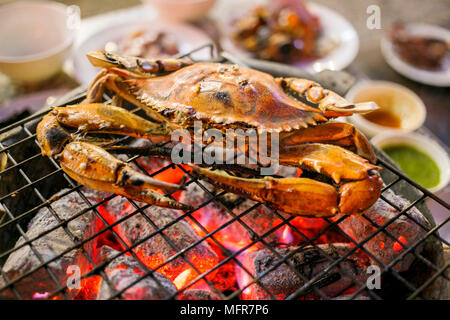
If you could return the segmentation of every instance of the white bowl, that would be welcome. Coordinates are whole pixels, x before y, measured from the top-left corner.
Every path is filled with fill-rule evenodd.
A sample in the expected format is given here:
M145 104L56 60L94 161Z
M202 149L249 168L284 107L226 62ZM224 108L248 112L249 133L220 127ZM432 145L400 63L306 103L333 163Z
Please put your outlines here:
M435 193L441 190L447 186L450 180L450 161L447 152L437 143L433 140L425 136L412 133L399 133L390 131L388 132L380 133L371 139L372 144L381 149L384 147L391 145L403 144L411 146L422 151L434 159L440 170L440 183L436 186L428 189Z
M143 3L149 4L155 8L159 12L160 19L164 20L177 21L190 21L198 19L207 15L215 3L215 0L142 0Z
M407 88L396 83L385 81L361 81L351 88L347 94L346 99L352 102L374 101L382 108L388 109L400 118L401 122L400 128L394 128L377 124L368 120L361 115L355 114L349 117L349 121L368 136L372 137L382 132L388 131L401 132L411 132L421 127L425 121L426 115L426 109L421 99L412 91Z
M69 27L67 22L68 18L67 7L59 3L46 1L19 1L0 7L0 71L9 76L15 82L34 82L46 79L57 73L61 68L65 60L69 55L74 36L73 31Z

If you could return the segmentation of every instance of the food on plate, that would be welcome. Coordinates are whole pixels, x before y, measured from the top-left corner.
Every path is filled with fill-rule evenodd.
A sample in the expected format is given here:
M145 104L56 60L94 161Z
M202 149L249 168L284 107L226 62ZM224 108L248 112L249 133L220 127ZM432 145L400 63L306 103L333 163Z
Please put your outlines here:
M365 137L350 124L328 121L336 117L373 111L379 107L371 102L353 103L309 80L294 78L275 78L268 74L235 65L203 62L197 63L182 59L159 58L155 60L121 56L111 53L96 51L87 55L93 65L105 69L92 81L83 104L54 108L37 126L37 136L43 155L56 157L64 171L71 177L87 187L116 193L127 197L159 206L183 209L190 207L160 194L156 190L176 191L178 186L150 178L136 171L129 165L113 157L108 151L130 154L132 146L115 147L110 143L90 137L89 133L103 133L144 138L157 142L170 142L173 131L181 128L194 133L196 121L201 121L204 128L225 132L228 128L235 129L233 139L241 137L242 131L249 128L258 132L279 133L279 164L300 168L303 173L300 177L288 178L241 175L241 166L232 167L238 174L190 165L194 174L205 178L216 186L291 214L320 217L338 214L357 214L369 208L380 196L382 183L375 161L374 151ZM142 108L153 121L147 120L122 108L100 103L105 89L117 95L114 101L126 100ZM134 149L139 154L172 154L164 148L157 146ZM233 148L246 153L251 145L245 142ZM266 154L259 143L256 152L260 158Z
M312 59L318 57L317 46L317 42L320 31L320 23L318 18L309 12L303 3L298 0L278 0L271 2L265 6L259 6L254 8L235 22L232 37L237 44L244 49L252 53L258 58L282 62L295 62L307 59Z
M433 38L420 36L411 34L402 23L396 22L398 23L394 23L390 31L390 38L395 50L402 60L418 68L432 70L441 69L446 55L449 53L450 48L450 44L442 40Z
M179 52L176 38L174 36L164 32L155 32L142 29L129 34L116 42L108 42L105 46L105 50L115 52L119 54L145 58L166 57L178 54Z

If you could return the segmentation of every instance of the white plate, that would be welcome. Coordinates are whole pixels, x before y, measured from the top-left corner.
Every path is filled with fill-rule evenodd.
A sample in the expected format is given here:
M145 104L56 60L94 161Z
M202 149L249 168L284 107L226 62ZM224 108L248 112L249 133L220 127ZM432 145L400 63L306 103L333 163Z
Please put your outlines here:
M73 61L74 66L73 71L74 77L82 84L89 84L99 71L99 69L92 66L87 59L86 54L94 50L104 49L105 44L110 41L116 41L134 32L142 29L156 32L163 31L175 37L179 48L180 53L186 53L198 47L213 42L208 36L200 30L188 25L180 23L172 23L154 20L153 21L129 22L114 25L100 30L81 42L75 50ZM202 50L192 56L196 59L206 59L210 58L208 50Z
M441 70L431 71L417 68L404 61L399 57L394 49L392 44L385 34L381 41L381 51L387 63L395 70L404 76L418 82L430 85L446 87L450 86L450 59L448 53L446 57ZM440 27L426 24L408 24L406 29L414 35L427 36L444 40L450 43L450 31Z
M331 41L336 42L336 47L332 49L329 53L321 58L307 62L292 64L301 69L311 73L318 72L325 70L341 70L348 66L355 58L359 50L359 39L355 29L346 19L336 12L324 6L311 2L305 4L311 13L319 18L322 28L322 32L318 41L323 42ZM241 4L233 6L234 0L230 1L223 1L227 4L227 8L214 10L219 23L221 24L223 35L221 42L223 48L238 57L246 58L251 57L250 53L238 47L230 37L232 30L232 23L235 19L255 6L256 2L252 2L252 6L243 8ZM256 4L264 4L266 1L260 0Z

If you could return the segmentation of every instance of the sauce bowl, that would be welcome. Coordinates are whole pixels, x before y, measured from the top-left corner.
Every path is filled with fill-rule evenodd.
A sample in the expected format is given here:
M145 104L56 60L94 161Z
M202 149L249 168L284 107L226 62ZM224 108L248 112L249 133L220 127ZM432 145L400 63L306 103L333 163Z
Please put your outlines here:
M370 140L372 144L381 149L388 146L395 145L408 145L425 153L435 161L440 171L439 184L429 189L431 192L435 193L445 188L449 184L450 178L450 161L447 153L440 145L430 138L425 136L413 133L401 133L389 131L377 135Z
M354 102L373 101L379 105L382 110L388 111L400 119L400 128L395 128L381 125L368 120L360 114L355 114L347 119L370 138L382 132L388 131L403 132L411 132L421 127L425 121L426 115L426 108L422 101L414 92L407 88L396 83L384 81L363 81L358 83L350 89L346 96L347 100Z

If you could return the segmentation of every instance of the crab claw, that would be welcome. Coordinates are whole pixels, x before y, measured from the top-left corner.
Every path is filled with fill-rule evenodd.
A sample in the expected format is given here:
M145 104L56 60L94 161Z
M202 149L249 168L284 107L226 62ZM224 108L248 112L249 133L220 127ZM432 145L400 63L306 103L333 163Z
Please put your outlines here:
M328 176L332 178L334 182L339 183L341 179L346 180L360 180L366 178L371 170L377 170L381 168L371 163L367 160L339 146L329 144L313 143L307 143L287 148L280 152L279 163L290 166L299 166L303 169L309 169Z
M194 175L195 174L205 178L215 186L265 204L274 209L280 210L290 214L308 216L320 217L333 216L339 212L339 198L336 189L331 185L306 178L280 178L266 177L259 179L235 177L218 170L211 170L190 165L192 166Z
M86 55L93 66L104 68L122 68L140 75L143 77L148 77L152 74L156 74L170 72L192 64L190 61L183 59L164 58L156 59L148 59L126 56L122 56L109 52L96 50Z
M48 113L43 118L39 123L36 130L37 135L37 139L40 145L41 149L42 155L51 157L56 155L60 153L66 142L71 139L71 134L64 128L59 123L57 118L54 114Z
M340 196L339 209L341 213L347 214L363 212L375 203L381 195L381 189L383 182L380 176L376 173L370 175L365 179L357 181L346 182L340 186Z
M136 171L129 165L117 159L101 148L85 142L72 142L67 144L58 159L63 170L72 178L87 187L98 190L110 192L143 202L169 208L187 210L192 208L153 191L162 189L169 192L173 192L179 190L180 186L156 180Z
M346 116L355 113L359 113L363 114L376 110L380 107L374 102L353 103L348 101L334 92L327 89L325 89L315 82L306 79L290 78L282 78L276 80L285 88L295 93L310 103L315 104L323 112L325 116L331 117Z
M352 125L347 123L335 122L326 122L313 127L309 127L286 133L282 133L280 137L281 141L280 146L287 149L306 143L327 143L337 145L354 151L359 155L368 160L372 163L376 163L376 157L372 147L366 137Z
M295 215L319 217L330 217L338 213L347 214L357 214L366 210L380 197L382 181L377 174L372 175L363 180L344 183L335 187L329 184L306 178L280 178L266 177L258 179L232 176L222 171L205 169L191 165L195 174L205 178L212 184L218 187L262 203L274 209Z

